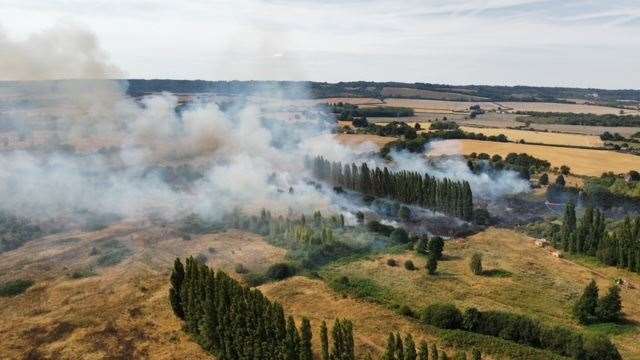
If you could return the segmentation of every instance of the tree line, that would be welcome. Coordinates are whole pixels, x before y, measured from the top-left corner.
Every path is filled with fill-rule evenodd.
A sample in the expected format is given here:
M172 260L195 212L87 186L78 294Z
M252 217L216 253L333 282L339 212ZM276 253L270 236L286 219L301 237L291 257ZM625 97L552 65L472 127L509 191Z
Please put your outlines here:
M221 360L255 359L274 360L313 360L312 343L313 334L309 320L304 318L298 328L292 316L286 317L283 308L279 303L270 301L258 290L243 286L222 271L215 271L190 257L183 265L180 259L176 259L170 278L171 284L169 299L173 312L185 322L185 329L204 349L214 354ZM326 323L322 323L320 336L323 360L355 360L355 349L353 337L353 326L351 321L336 319L331 332L332 344L330 349L328 331Z
M307 161L307 165L311 170L314 177L338 187L346 188L366 195L378 197L386 197L407 204L412 204L442 212L448 215L455 216L468 221L473 220L473 196L469 183L465 181L454 181L446 178L438 179L427 174L423 175L417 172L407 171L391 172L386 167L382 169L378 167L371 170L365 162L358 166L354 163L350 165L337 162L331 162L319 156Z
M628 217L611 232L606 230L605 216L598 210L588 206L579 222L576 217L575 205L570 202L566 204L561 231L552 238L553 245L566 252L597 257L600 261L607 265L620 267L635 272L640 272L640 216L633 220Z
M404 150L415 153L424 152L426 144L434 140L465 139L500 142L509 142L508 138L503 134L493 135L488 136L481 133L466 132L458 128L459 129L447 130L439 130L421 133L420 135L415 138L407 138L398 140L385 144L380 151L381 155L386 156L392 150L400 151Z
M381 106L360 108L356 105L339 102L331 105L330 109L332 113L337 114L339 120L351 120L356 117L406 117L413 116L414 112L413 108L403 107L397 107Z
M604 114L601 115L586 113L540 112L532 111L518 111L517 114L528 116L518 117L516 121L524 122L546 124L560 124L571 125L594 126L619 127L635 127L640 126L640 115L626 115Z
M554 352L560 355L583 360L620 360L621 356L616 348L607 337L599 335L586 335L561 326L547 326L532 318L522 315L498 311L480 311L475 308L469 308L463 313L455 306L451 304L433 304L424 309L421 318L424 323L445 329L457 329L501 338L513 342Z

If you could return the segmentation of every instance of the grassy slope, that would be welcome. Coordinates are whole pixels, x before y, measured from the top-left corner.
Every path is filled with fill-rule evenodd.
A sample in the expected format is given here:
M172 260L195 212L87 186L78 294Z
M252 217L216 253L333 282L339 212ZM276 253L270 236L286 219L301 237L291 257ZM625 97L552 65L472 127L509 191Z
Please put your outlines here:
M382 303L391 307L405 304L417 310L435 302L452 302L462 308L474 306L482 310L496 309L531 315L547 323L578 327L569 314L571 304L591 278L596 279L603 293L615 277L622 277L640 288L640 276L619 269L602 267L585 262L578 263L553 257L548 250L536 247L532 239L508 230L491 229L464 240L447 242L445 250L449 260L439 262L439 276L426 276L424 259L409 252L397 255L386 255L327 267L323 275L329 278L336 278L345 275L351 278L367 278L372 280ZM640 347L636 346L640 338L640 330L637 325L619 326L600 325L589 331L615 333L613 338L625 359L640 359ZM471 254L477 251L483 254L485 270L500 269L510 271L512 276L504 277L474 276L468 268L468 260ZM626 289L622 291L624 309L627 319L636 324L640 319L640 289ZM407 271L402 265L405 259L411 259L421 270ZM389 267L385 261L390 257L397 259L400 267Z
M258 236L235 231L197 236L190 241L184 241L168 228L120 224L97 232L56 235L30 242L22 248L0 255L0 283L24 276L35 281L35 285L22 294L12 298L0 298L0 332L3 336L0 346L1 359L77 359L81 353L83 359L212 359L210 355L206 353L181 330L182 325L172 312L168 303L169 271L175 258L204 253L210 266L224 269L233 276L234 263L241 262L252 271L262 271L271 264L283 260L285 251L267 244ZM85 269L99 257L89 255L93 246L105 239L117 237L133 253L117 265L95 268L96 275L74 280L68 275L78 269Z

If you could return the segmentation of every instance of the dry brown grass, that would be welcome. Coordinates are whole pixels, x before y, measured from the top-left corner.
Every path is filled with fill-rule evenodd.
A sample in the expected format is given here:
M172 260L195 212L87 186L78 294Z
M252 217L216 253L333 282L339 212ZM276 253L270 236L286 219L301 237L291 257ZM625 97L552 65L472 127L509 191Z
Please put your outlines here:
M613 283L614 278L622 278L634 285L635 289L623 288L622 293L625 317L636 325L640 320L640 275L611 267L584 265L568 260L554 257L549 250L535 246L534 239L510 230L492 228L465 239L447 241L445 247L445 260L438 262L438 276L429 276L424 269L425 260L411 252L401 254L385 255L334 266L327 270L329 275L368 278L387 291L389 301L398 305L405 304L417 310L436 302L451 302L462 308L473 307L483 310L500 310L530 315L550 324L558 324L579 328L578 324L571 319L570 310L572 303L591 279L595 279L603 293ZM635 326L627 332L614 336L614 340L626 359L640 358L640 349L636 345L640 338L639 327ZM468 265L469 259L474 252L480 252L483 256L483 269L488 270L504 270L510 272L510 276L505 277L472 275ZM407 272L402 266L390 267L385 262L391 256L400 263L410 258L420 270Z
M416 112L468 112L471 105L478 104L485 110L492 110L508 112L525 111L552 112L566 112L583 113L606 114L619 114L620 109L612 107L582 104L545 103L543 102L495 102L481 101L477 102L471 101L456 101L404 99L390 98L383 101L390 106L402 106L414 108ZM638 110L625 110L625 114L639 114Z
M282 281L261 286L260 290L268 297L282 304L286 312L295 316L297 321L304 316L310 319L314 333L314 346L317 351L320 347L319 340L319 329L322 321L326 321L330 328L335 318L348 319L353 320L355 331L355 341L359 358L363 358L367 354L371 354L374 358L378 358L384 350L389 332L411 333L417 344L422 338L431 344L435 338L434 334L418 324L417 322L401 316L381 306L337 295L320 280L314 280L302 277L295 277Z
M523 140L529 143L537 143L557 145L568 145L588 147L602 147L603 143L599 136L561 133L555 133L536 131L521 130L497 128L471 127L462 126L461 129L467 132L481 133L488 136L503 134L511 141L518 141Z
M526 153L535 157L547 160L554 166L568 165L572 173L580 175L599 176L604 172L611 171L615 173L626 173L632 170L640 168L640 157L629 154L619 153L611 151L557 147L551 146L493 142L473 140L448 140L432 144L430 155L443 155L479 153L496 154L503 156L513 152L518 153Z
M340 102L347 103L355 105L380 105L384 103L380 100L375 98L322 98L324 99L319 99L318 103L323 103L334 104Z
M393 106L397 106L414 108L415 113L426 112L450 113L459 112L469 112L469 107L475 104L479 104L484 110L495 110L500 108L499 106L491 102L477 102L455 101L432 100L404 99L390 98L384 100L386 105Z
M591 113L600 115L607 114L619 114L620 109L614 107L602 106L598 105L580 104L547 103L541 102L501 102L497 103L510 111L526 111L549 112L562 112L585 113ZM638 114L638 110L625 110L625 114Z
M63 234L32 241L20 249L0 255L0 281L22 277L32 279L37 283L23 294L13 298L0 298L0 333L4 335L0 347L1 359L45 358L50 359L211 359L208 355L181 330L182 325L172 313L167 299L169 271L175 258L203 253L208 257L207 265L227 270L230 275L235 276L233 269L236 263L241 263L251 271L260 271L271 264L283 260L285 251L267 244L258 236L236 231L198 236L189 241L184 241L168 228L135 224L119 224L101 231L90 233ZM116 237L134 252L119 265L96 269L98 275L80 279L72 279L67 275L76 269L84 269L94 261L88 254L98 240Z
M416 89L412 88L392 87L384 87L381 94L385 97L408 97L428 99L463 101L482 101L487 100L487 98L461 93Z
M381 147L389 142L397 140L396 138L392 137L384 137L376 135L362 134L338 134L334 136L341 143L345 145L352 146L357 146L369 143Z

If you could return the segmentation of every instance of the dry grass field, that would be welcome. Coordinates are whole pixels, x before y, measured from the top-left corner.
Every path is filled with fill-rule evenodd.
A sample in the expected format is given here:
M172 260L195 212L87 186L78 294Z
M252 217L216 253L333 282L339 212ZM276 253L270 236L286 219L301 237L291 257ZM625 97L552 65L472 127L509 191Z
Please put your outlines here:
M584 113L591 113L600 115L605 114L620 114L620 109L614 107L602 106L598 105L578 104L549 103L539 102L500 102L499 105L504 108L510 111L526 111L549 112L561 112ZM636 110L625 110L625 114L636 114L640 113Z
M251 271L263 270L268 266L283 259L286 251L268 245L258 236L235 231L197 236L188 242L178 238L174 232L163 227L134 224L120 224L100 231L88 233L61 234L31 241L21 248L0 255L0 283L19 277L35 280L35 285L22 294L12 298L0 298L0 333L4 335L0 347L1 359L78 359L79 354L85 359L211 359L208 355L181 330L181 324L171 311L167 298L169 271L175 257L204 254L210 266L224 269L234 276L233 268L236 263L242 263ZM90 256L91 249L106 239L117 239L132 252L117 265L95 268L94 275L74 279L70 275L73 271L86 269L100 255Z
M511 141L518 141L523 140L528 143L538 143L556 145L568 145L588 147L602 147L603 143L599 136L574 134L521 130L498 128L463 127L461 129L467 132L481 133L488 136L503 134Z
M333 104L341 102L356 105L381 105L384 103L380 99L372 98L323 98L315 102L322 103Z
M629 154L619 153L611 151L557 147L551 146L493 142L473 140L447 140L432 144L430 155L445 155L478 153L497 154L504 156L510 153L526 153L535 157L547 160L554 166L566 165L571 168L571 172L578 175L599 176L604 172L609 171L616 173L626 173L640 168L640 157Z
M384 137L376 135L362 134L338 134L334 136L341 143L345 145L352 146L357 146L368 143L373 144L379 147L383 146L387 143L398 139L391 137Z
M584 287L593 277L603 293L619 276L634 285L635 289L623 288L622 294L625 316L633 325L618 326L614 340L625 359L640 359L640 331L637 326L640 319L640 275L614 268L583 264L554 257L549 250L536 246L533 239L510 230L492 228L466 239L447 241L445 247L445 260L438 262L438 276L429 276L424 269L425 259L412 252L388 255L380 255L357 261L331 266L324 271L327 277L346 276L352 278L364 278L372 280L384 295L382 301L389 305L407 305L416 311L434 302L451 302L461 308L474 307L483 310L501 310L530 315L546 323L578 327L569 314L571 303L577 298ZM478 276L471 273L468 266L468 260L475 251L483 254L483 268L494 273L503 272L502 276ZM403 261L411 259L419 270L409 271L402 266ZM392 267L387 265L387 258L395 258L400 266ZM600 332L605 330L595 326L589 331Z
M605 114L619 114L620 109L612 107L582 104L545 103L543 102L493 102L481 101L477 102L471 101L456 101L434 100L408 99L389 98L384 100L385 104L391 106L401 106L414 108L416 112L468 112L470 106L476 104L486 111L498 110L506 112L527 111L550 112L567 112L582 113ZM638 110L625 110L625 114L639 114Z
M479 104L484 110L496 110L501 107L492 102L476 102L456 101L434 100L404 99L394 98L389 98L384 100L385 104L389 106L412 107L416 113L427 112L443 113L443 114L459 112L469 112L469 107L475 104Z
M471 95L473 93L466 94L450 92L426 90L410 88L394 87L384 87L382 91L382 96L391 98L400 97L404 98L407 97L429 99L445 100L464 101L482 101L487 100L487 98Z
M314 335L319 334L320 323L325 320L330 328L334 318L349 319L354 323L357 354L362 358L368 353L377 359L384 351L389 332L411 333L417 344L422 339L432 344L435 338L435 334L433 330L419 325L416 321L400 316L394 312L381 306L350 298L345 298L335 293L321 280L298 277L294 277L286 280L261 286L260 290L268 297L281 303L287 313L294 314L297 320L304 316L310 319L314 331ZM320 349L319 336L314 336L314 345L316 349Z
M539 130L546 130L554 132L559 132L580 134L593 135L598 136L602 134L606 131L612 133L619 133L624 136L628 137L640 131L640 127L615 127L593 126L570 125L556 124L531 124L530 127Z

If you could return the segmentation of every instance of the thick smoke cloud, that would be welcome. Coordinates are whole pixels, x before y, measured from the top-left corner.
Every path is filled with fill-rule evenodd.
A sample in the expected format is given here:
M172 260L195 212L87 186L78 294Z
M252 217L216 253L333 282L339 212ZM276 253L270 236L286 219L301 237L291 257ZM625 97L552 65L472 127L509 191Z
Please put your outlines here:
M390 155L394 160L396 169L403 169L427 173L437 178L447 178L468 181L475 196L488 200L492 200L507 195L511 195L529 191L530 187L529 182L521 178L517 172L511 171L500 171L494 174L480 173L475 173L470 170L462 156L456 157L450 157L430 162L425 160L425 156L416 156L407 152L403 152L393 151ZM431 143L425 153L428 154L431 147L442 146L456 146L455 142L446 141L440 142L436 142ZM446 153L454 153L461 154L461 151L450 151Z
M486 176L472 174L461 160L452 160L439 166L428 165L422 156L394 153L394 164L384 164L381 159L369 155L377 150L373 144L364 144L357 148L348 147L337 142L330 132L336 124L329 115L287 100L279 93L248 94L223 111L216 101L194 101L178 112L179 98L171 94L160 94L134 99L126 95L126 82L107 80L111 75L120 72L110 64L90 33L69 27L60 27L20 42L10 41L0 33L0 72L12 80L36 80L58 78L89 78L93 80L17 82L0 84L0 119L2 123L0 161L0 210L43 219L54 218L87 211L98 214L115 214L125 217L142 217L154 214L170 219L193 212L212 219L236 209L254 211L265 208L281 214L326 210L353 209L354 205L332 193L309 184L304 162L305 156L322 155L333 161L350 162L366 161L399 169L417 170L437 176L468 180L475 192L489 197L526 190L513 174L507 173L497 183ZM177 186L163 176L162 167L180 168L189 165L201 175L189 180L188 186Z
M105 52L99 47L95 35L84 29L70 24L59 24L53 28L41 33L34 34L25 40L12 40L0 27L0 80L41 80L64 79L98 79L120 77L124 74L115 65L111 64Z

